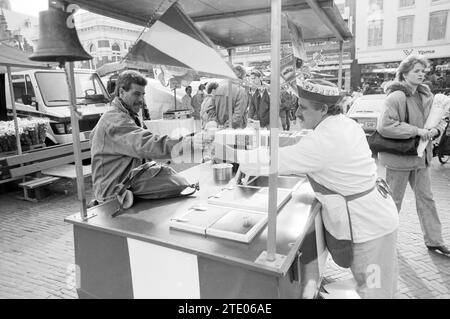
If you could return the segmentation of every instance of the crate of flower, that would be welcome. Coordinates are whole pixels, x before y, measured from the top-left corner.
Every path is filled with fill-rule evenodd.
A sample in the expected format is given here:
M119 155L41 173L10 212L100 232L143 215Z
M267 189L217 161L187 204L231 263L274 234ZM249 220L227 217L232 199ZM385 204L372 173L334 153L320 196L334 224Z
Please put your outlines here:
M21 145L25 148L31 148L35 145L43 144L45 141L46 132L49 121L47 118L17 118ZM0 153L13 151L17 149L14 121L0 121Z

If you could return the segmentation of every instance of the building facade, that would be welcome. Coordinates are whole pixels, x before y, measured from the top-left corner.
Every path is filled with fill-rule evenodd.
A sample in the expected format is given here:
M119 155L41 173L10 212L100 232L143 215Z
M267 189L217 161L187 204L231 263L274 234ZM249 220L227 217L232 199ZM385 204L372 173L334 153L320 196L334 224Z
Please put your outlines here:
M360 83L367 82L373 87L379 86L384 81L393 79L400 61L410 54L423 54L430 62L429 77L435 91L450 89L450 34L450 26L448 22L448 16L450 8L450 0L358 0L356 4L356 58L361 69Z
M23 51L31 53L36 48L39 34L38 22L38 18L24 14L12 11L8 0L0 0L0 42L10 46L15 47Z
M76 14L75 19L75 23L79 38L82 45L89 54L93 56L93 59L89 61L78 62L76 67L96 69L106 63L120 61L134 44L143 29L143 27L99 15L89 12L81 12Z

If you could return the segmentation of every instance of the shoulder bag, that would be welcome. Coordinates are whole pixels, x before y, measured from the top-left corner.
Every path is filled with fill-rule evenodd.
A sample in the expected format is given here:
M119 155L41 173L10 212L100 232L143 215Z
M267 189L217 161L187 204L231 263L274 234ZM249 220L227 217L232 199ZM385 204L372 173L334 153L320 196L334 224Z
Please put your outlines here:
M417 155L417 149L420 139L421 138L417 136L412 138L406 139L399 139L389 138L383 137L377 130L371 135L369 136L367 140L371 149L373 153L384 152L399 155ZM406 106L406 111L405 122L409 124L409 112L407 104Z

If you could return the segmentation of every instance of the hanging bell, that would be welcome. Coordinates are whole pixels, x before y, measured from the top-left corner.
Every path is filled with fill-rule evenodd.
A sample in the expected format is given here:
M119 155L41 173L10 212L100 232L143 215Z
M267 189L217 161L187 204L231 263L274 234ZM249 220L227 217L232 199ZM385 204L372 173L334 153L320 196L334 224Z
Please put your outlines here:
M58 62L62 64L66 62L88 60L93 58L85 51L80 42L75 27L68 24L69 16L73 13L61 11L61 9L50 7L49 10L39 12L39 38L36 52L31 55L29 59L34 61L51 62Z

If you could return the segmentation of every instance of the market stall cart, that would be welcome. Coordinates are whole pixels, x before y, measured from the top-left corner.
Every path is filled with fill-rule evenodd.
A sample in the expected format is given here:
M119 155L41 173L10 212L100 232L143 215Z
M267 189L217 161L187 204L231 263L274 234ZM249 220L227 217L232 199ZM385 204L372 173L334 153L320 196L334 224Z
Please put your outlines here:
M84 222L78 214L67 217L66 221L73 224L75 244L75 263L77 267L78 294L82 298L303 298L312 298L317 294L327 254L323 240L322 224L319 212L320 206L305 178L299 177L299 185L290 199L279 212L277 218L278 233L276 245L280 262L276 264L265 263L264 253L267 239L267 227L262 228L249 243L171 228L171 222L184 216L189 208L200 205L205 206L210 196L218 193L228 184L214 181L211 163L204 163L180 173L191 181L199 181L201 190L191 197L174 199L138 201L134 206L116 217L111 216L117 205L115 200L88 210L89 216L95 215Z

